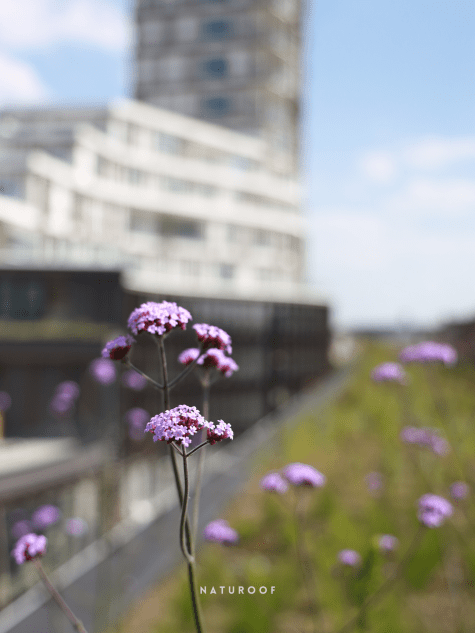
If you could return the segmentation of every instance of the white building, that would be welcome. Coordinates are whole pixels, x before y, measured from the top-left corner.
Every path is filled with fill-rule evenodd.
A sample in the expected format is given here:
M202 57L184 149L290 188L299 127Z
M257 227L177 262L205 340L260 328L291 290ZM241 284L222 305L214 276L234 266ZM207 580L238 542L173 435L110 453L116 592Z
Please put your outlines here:
M67 267L118 267L124 270L124 286L131 290L154 293L175 293L181 295L306 302L306 293L303 281L304 222L300 208L300 186L285 155L270 149L265 140L139 102L125 100L105 108L7 110L0 114L0 266Z

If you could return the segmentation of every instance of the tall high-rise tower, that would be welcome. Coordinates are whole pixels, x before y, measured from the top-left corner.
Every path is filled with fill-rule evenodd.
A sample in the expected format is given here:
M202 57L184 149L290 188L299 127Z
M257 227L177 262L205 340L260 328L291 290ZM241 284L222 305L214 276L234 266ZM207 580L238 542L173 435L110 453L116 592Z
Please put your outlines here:
M269 144L269 161L277 170L295 174L298 170L299 128L301 0L137 0L136 11L135 98L164 108L226 126L238 131L265 138Z

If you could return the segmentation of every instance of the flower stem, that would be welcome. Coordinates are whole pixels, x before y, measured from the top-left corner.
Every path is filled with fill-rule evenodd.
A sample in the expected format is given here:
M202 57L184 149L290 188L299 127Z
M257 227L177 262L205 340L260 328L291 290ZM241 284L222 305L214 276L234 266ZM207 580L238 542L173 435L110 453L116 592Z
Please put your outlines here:
M164 386L154 380L134 365L126 358L122 361L128 368L132 369L141 375L153 386L157 389L163 390Z
M301 568L303 580L307 594L312 610L312 615L315 616L318 609L317 601L315 595L315 586L312 590L311 584L315 584L315 580L313 576L309 562L309 556L305 549L304 532L304 519L303 515L299 510L298 504L301 499L297 489L294 508L294 514L295 542L297 558L299 564ZM317 629L315 618L313 618L313 629L315 633Z
M196 541L199 517L199 506L200 500L205 457L205 450L204 447L200 454L197 468L194 499L192 522L192 533L193 539ZM203 378L201 382L203 390L203 416L205 420L209 420L209 402L210 380L210 370L206 368ZM207 433L207 428L202 429L201 437L202 443L200 446L204 446ZM199 448L199 446L192 450L192 453Z
M67 617L75 630L79 633L87 633L87 632L82 623L73 613L62 597L52 583L46 573L39 559L35 558L33 561L44 584L53 598Z

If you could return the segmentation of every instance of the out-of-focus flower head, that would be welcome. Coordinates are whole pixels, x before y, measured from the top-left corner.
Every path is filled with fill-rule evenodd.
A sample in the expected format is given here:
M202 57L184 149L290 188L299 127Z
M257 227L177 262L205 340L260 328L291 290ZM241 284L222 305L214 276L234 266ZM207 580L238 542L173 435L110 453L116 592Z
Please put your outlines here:
M21 537L16 544L12 552L12 556L14 557L17 564L20 565L26 561L30 561L35 558L43 556L46 551L47 544L47 540L45 536L32 533L30 533Z
M5 412L10 408L11 404L11 397L8 393L4 391L0 391L0 412Z
M138 407L135 407L126 412L125 417L126 420L129 425L129 436L132 440L137 441L142 441L144 438L144 431L146 423L150 420L150 416L148 412L142 408Z
M421 447L428 447L436 454L442 456L447 454L450 449L448 442L443 438L439 436L437 430L426 427L413 427L407 426L401 431L400 438L406 443L411 444L415 444Z
M379 365L374 368L371 374L372 379L376 382L397 382L401 384L406 384L406 375L404 370L400 363L388 362Z
M186 366L190 365L193 362L197 359L200 354L199 348L188 348L181 353L178 357L178 362Z
M32 531L32 526L31 521L26 520L21 520L14 523L11 529L12 534L15 539L19 539Z
M449 501L437 495L428 493L422 496L418 501L418 519L426 526L432 528L441 526L445 519L451 516L453 512L453 508Z
M61 516L60 510L56 506L47 504L40 507L33 513L31 520L33 525L38 529L43 529L52 525L56 523L60 520Z
M172 302L163 301L162 303L148 302L143 304L132 312L128 320L128 326L132 332L136 335L142 332L147 332L154 335L161 336L169 332L176 327L180 327L182 330L186 330L186 324L192 317L189 311Z
M112 384L116 379L116 368L113 361L109 359L105 358L97 358L90 363L89 370L94 379L101 384L106 385Z
M172 410L168 410L152 418L145 427L145 432L153 432L153 441L166 441L167 443L174 442L179 445L187 447L191 444L192 438L200 429L207 428L207 437L210 444L213 444L224 439L233 439L233 432L229 424L225 424L222 420L219 420L217 425L204 419L196 407L191 407L187 405L180 405Z
M380 550L385 553L393 552L397 548L399 544L399 540L395 536L386 534L385 535L381 535L378 541L378 545Z
M313 467L309 465L301 463L291 463L284 468L282 472L283 476L294 486L322 487L326 481L326 477L320 472Z
M74 381L63 381L57 385L55 392L50 402L50 409L53 413L61 415L66 415L72 412L75 402L79 396L80 392L80 386Z
M114 360L122 360L127 354L130 350L132 346L135 341L132 336L128 335L124 336L122 335L106 343L106 344L101 354L103 358Z
M230 335L220 328L204 323L193 325L193 329L196 331L198 340L202 343L203 349L216 348L224 351L231 355L232 351L232 341Z
M360 565L362 560L360 554L354 550L350 549L343 549L338 554L338 558L339 562L343 564L348 566L355 567Z
M65 527L66 532L72 536L79 537L87 533L89 528L87 522L81 518L77 517L67 519Z
M382 474L378 472L374 471L367 474L365 478L366 485L369 491L373 493L377 493L381 491L384 486L384 479Z
M260 487L264 490L272 492L276 492L280 494L284 494L288 489L288 484L286 480L278 473L274 472L266 475L261 479L260 483Z
M426 341L404 348L400 353L399 359L405 363L413 362L422 363L441 362L447 365L454 365L457 361L457 352L451 345L430 341Z
M468 484L462 481L458 481L453 483L450 488L450 493L453 499L464 499L468 496L469 492L469 488Z
M122 376L122 384L127 387L136 391L142 391L147 385L147 379L136 371L131 369L124 372Z
M239 539L239 535L234 529L230 527L227 521L221 519L210 522L204 529L203 535L206 540L229 545L237 543Z
M233 359L225 356L225 354L222 350L213 348L207 351L198 359L197 364L203 366L203 368L215 368L222 373L226 377L230 377L235 370L236 372L239 368Z

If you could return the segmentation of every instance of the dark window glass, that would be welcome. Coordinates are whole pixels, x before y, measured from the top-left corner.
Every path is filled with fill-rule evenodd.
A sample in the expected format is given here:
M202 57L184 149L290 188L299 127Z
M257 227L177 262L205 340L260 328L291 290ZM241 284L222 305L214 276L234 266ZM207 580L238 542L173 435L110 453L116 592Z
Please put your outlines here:
M220 277L226 279L230 279L234 277L234 267L233 265L225 264L221 264L219 269Z
M203 236L203 228L201 223L184 219L167 218L162 220L161 229L162 234L166 237L181 237L191 239L201 239Z
M42 317L45 309L45 295L43 285L37 281L21 280L10 281L5 279L1 284L0 291L1 297L0 301L2 309L2 316L7 318L18 319L36 319Z
M217 58L205 62L204 67L206 75L209 77L218 79L226 76L228 71L228 66L226 60L221 58Z
M207 39L218 40L224 39L231 34L231 24L228 22L223 20L207 22L203 27L203 34Z
M230 108L230 103L228 99L221 97L215 97L204 101L204 109L206 114L217 117L225 115L229 112Z

